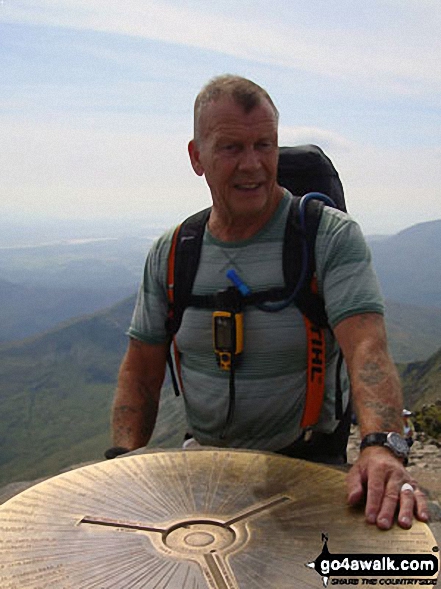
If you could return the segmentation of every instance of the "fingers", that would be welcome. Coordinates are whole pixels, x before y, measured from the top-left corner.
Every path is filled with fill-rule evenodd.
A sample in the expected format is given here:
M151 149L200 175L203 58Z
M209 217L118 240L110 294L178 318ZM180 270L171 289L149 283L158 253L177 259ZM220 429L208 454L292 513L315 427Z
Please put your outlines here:
M413 487L410 483L404 483L400 490L400 494L399 498L400 504L398 518L398 522L401 527L407 529L411 528L415 504L415 491Z
M381 529L390 529L393 519L399 499L400 479L398 476L393 476L390 472L388 477L383 469L376 469L371 471L368 481L366 507L365 512L367 523L376 524Z
M365 515L367 523L376 524L379 529L388 530L392 525L398 511L397 521L402 528L409 529L415 515L420 521L427 522L429 518L427 500L424 493L419 489L416 481L411 478L401 463L395 460L391 462L388 456L386 460L379 460L377 455L374 461L366 455L355 464L348 475L347 481L348 491L348 501L350 505L354 505L362 500L366 493L366 500Z
M362 473L360 469L355 465L350 471L347 476L347 483L348 501L349 505L354 506L362 501L365 493L365 478Z

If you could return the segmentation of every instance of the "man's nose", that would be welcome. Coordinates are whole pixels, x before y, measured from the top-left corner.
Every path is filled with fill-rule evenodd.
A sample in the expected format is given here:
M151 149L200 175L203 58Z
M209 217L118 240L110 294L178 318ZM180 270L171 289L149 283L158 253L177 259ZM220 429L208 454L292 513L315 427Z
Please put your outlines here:
M246 171L251 171L258 170L261 165L259 154L254 147L251 146L246 148L242 152L241 157L239 163L239 169Z

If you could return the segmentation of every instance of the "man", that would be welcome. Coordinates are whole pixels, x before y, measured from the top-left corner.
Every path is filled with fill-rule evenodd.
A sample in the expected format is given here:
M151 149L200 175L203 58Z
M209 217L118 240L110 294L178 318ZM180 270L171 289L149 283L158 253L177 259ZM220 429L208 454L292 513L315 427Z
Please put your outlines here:
M249 80L232 76L222 76L211 81L200 93L195 102L194 137L189 144L189 155L195 173L206 178L213 204L205 232L200 261L193 291L197 294L212 294L230 286L225 270L234 269L253 292L283 285L282 262L283 233L291 196L277 182L278 144L278 112L267 92ZM344 355L351 384L352 396L361 432L366 445L348 476L348 502L355 505L366 496L366 520L382 529L389 529L399 503L399 525L409 529L414 514L424 522L428 518L425 498L403 466L403 460L392 451L394 447L379 441L386 432L402 433L402 401L398 376L387 350L382 304L367 248L357 225L343 213L325 206L320 223L315 248L318 288L325 301L329 324ZM229 419L228 374L217 366L212 343L210 310L190 307L186 309L177 338L181 359L188 421L193 436L199 444L262 449L303 456L302 449L307 444L300 424L305 398L306 342L301 314L293 304L278 313L267 313L252 307L245 309L244 350L236 375L236 394L233 419ZM149 251L143 281L129 332L130 342L121 367L113 411L114 444L130 450L146 445L154 429L169 344L165 323L167 314L166 273L172 233L168 232ZM331 334L326 339L327 368L325 401L313 433L319 440L319 452L326 454L326 440L333 440L338 427L333 408L337 347ZM324 462L340 462L337 450L334 456L324 456ZM346 405L348 385L344 384Z
M414 414L412 412L404 408L402 413L403 417L403 428L404 436L410 449L414 443L415 429L414 425L411 418Z

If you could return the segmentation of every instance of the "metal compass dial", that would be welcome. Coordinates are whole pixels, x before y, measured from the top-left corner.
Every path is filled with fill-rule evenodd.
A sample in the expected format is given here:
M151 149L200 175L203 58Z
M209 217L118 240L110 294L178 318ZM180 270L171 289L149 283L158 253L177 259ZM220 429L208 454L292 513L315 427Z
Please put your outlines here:
M323 530L328 531L334 552L380 552L390 553L431 551L435 543L428 527L417 523L410 532L396 528L385 534L366 524L362 512L348 508L345 503L344 474L336 470L268 453L222 450L154 452L122 458L85 467L50 479L15 497L0 507L0 588L7 589L265 589L272 586L278 589L318 587L319 577L304 565L318 552Z

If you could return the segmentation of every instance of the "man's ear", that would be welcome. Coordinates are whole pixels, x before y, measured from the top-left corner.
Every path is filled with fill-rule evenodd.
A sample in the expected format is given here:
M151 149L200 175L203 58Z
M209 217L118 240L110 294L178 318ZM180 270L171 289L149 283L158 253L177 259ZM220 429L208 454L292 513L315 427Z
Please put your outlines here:
M203 176L204 172L204 169L200 160L200 152L194 139L192 139L188 145L188 151L193 169L198 176Z

